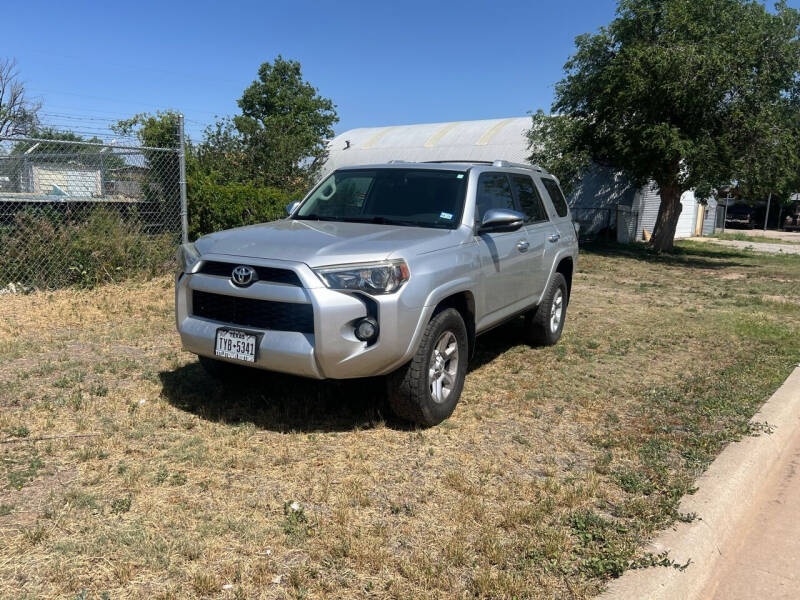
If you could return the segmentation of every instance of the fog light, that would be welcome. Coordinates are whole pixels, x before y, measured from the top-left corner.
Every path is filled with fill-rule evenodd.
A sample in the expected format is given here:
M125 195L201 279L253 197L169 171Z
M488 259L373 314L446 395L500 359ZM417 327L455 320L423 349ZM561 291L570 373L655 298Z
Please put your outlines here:
M378 331L378 323L373 319L368 317L360 320L355 327L354 333L356 338L362 341L372 341L377 337Z

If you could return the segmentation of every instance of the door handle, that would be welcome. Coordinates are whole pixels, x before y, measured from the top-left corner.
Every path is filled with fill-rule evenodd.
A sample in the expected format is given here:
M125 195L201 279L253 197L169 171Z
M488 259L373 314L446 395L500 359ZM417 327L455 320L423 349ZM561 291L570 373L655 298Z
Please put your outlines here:
M560 234L556 233L557 234L553 234L548 237L548 241L554 243L560 240Z
M529 242L522 240L524 241L519 241L517 245L517 249L522 253L526 252L529 248Z

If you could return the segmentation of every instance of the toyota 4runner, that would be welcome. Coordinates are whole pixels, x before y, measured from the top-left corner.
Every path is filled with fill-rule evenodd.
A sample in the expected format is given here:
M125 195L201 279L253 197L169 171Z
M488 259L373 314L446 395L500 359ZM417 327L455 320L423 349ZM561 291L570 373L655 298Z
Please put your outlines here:
M397 163L340 168L320 182L301 202L289 204L287 219L210 234L179 248L180 271L176 283L176 321L184 348L197 355L210 374L223 377L241 365L319 379L388 375L387 390L390 407L399 417L424 425L435 425L451 415L460 397L470 356L474 351L477 335L521 314L531 342L548 345L558 342L564 325L578 252L577 235L557 180L539 167L503 162Z

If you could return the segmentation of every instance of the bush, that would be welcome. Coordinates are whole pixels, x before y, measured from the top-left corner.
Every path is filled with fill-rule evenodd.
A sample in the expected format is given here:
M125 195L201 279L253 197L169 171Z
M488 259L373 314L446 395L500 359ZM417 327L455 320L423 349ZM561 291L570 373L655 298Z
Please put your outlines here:
M18 213L12 222L0 229L0 288L11 282L37 288L53 288L74 285L80 287L92 287L101 283L118 281L135 275L150 276L169 271L173 264L178 235L171 233L153 235L146 233L136 218L124 218L116 209L105 207L87 207L80 219L68 218L54 211L28 210Z
M232 183L222 184L217 182L210 176L191 178L187 185L189 224L189 237L193 240L208 233L225 229L275 220L286 216L285 207L291 200L290 195L278 189L243 183Z

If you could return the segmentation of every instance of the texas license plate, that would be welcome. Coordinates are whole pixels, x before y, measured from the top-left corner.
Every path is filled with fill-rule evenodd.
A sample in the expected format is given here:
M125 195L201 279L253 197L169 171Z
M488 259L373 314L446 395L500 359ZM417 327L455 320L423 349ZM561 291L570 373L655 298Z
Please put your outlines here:
M257 342L257 336L243 331L232 329L218 329L216 333L215 350L215 355L221 357L249 362L255 362Z

